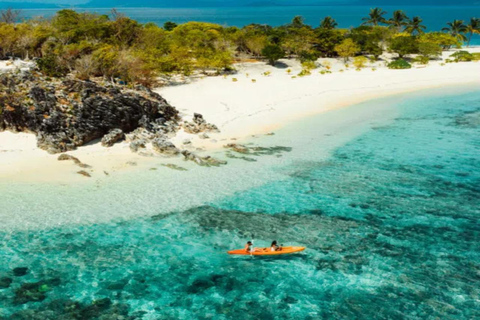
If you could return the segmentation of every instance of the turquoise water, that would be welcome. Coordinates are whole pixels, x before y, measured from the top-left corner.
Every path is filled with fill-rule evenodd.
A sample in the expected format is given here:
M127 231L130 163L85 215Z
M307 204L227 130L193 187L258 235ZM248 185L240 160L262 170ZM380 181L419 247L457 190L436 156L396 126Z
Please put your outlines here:
M475 319L480 317L480 90L473 88L449 91L442 89L373 101L303 120L281 130L273 137L252 139L252 143L291 146L292 152L260 157L257 162L230 160L228 175L235 174L239 184L246 187L186 209L164 212L161 195L147 194L141 201L125 202L121 198L138 197L133 193L118 194L122 189L132 191L131 186L91 188L105 198L113 188L123 208L145 212L143 216L80 225L66 223L23 230L20 221L0 231L0 288L0 318L13 319L113 319L184 319ZM76 186L58 195L54 186L38 196L31 185L0 185L1 193L11 190L0 211L0 216L14 219L21 204L34 215L43 210L32 204L49 200L52 219L77 206L73 201L84 201L78 210L102 215L111 205L95 201L93 194L81 195ZM285 258L264 259L227 256L224 251L240 247L252 237L260 247L275 238L281 243L307 246L305 253ZM139 174L125 179L140 188L150 180ZM222 188L213 181L200 180L215 193ZM209 171L210 180L222 169L214 168ZM255 176L265 178L264 183L251 183ZM148 202L157 206L140 207L140 202ZM28 197L33 202L28 206L22 201ZM29 195L17 193L24 187ZM184 201L198 191L194 188Z
M143 23L152 22L162 25L167 21L173 21L179 23L184 23L190 21L202 21L216 23L224 25L241 27L252 23L269 24L275 26L289 23L296 14L304 17L307 24L318 26L321 19L328 15L336 19L340 28L349 28L353 26L357 26L362 22L361 18L367 15L372 6L348 6L313 6L283 7L279 6L271 7L222 7L200 8L119 8L120 11L130 17ZM390 13L398 9L402 9L410 16L420 16L429 30L441 30L448 22L458 18L467 21L472 17L480 17L480 6L383 6L384 10ZM51 17L56 11L55 9L27 9L22 11L22 16L26 18L37 16ZM105 14L110 13L110 8L96 8L87 10ZM476 36L473 40L472 44L480 45L480 37Z

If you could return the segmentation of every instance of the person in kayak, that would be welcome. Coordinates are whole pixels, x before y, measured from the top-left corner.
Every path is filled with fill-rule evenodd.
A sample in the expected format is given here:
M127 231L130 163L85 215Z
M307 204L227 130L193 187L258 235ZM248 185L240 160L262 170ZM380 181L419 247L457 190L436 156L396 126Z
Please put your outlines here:
M281 251L282 249L283 248L278 245L276 240L275 240L273 241L272 242L271 247L271 251Z
M254 251L253 244L251 241L248 241L245 247L245 251L248 252L252 252Z

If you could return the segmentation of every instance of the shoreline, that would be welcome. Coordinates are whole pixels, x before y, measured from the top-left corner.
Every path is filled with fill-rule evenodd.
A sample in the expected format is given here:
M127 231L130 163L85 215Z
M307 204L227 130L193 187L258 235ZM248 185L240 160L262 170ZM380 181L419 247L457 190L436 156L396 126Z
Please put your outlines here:
M332 74L320 74L318 69L312 70L312 75L303 77L295 77L301 68L298 62L291 60L282 60L286 67L276 68L260 62L237 64L237 74L224 77L220 76L194 80L190 83L154 89L181 112L183 120L190 120L194 112L201 113L209 123L219 126L221 133L208 133L209 138L205 139L180 131L171 141L181 149L189 149L202 155L213 154L229 143L240 143L253 136L267 134L295 121L332 110L354 105L370 100L396 95L412 92L441 87L445 87L480 84L480 62L453 63L442 66L436 62L424 68L414 68L406 70L390 70L377 64L357 72L351 68L342 72L338 70L343 66L332 58ZM74 183L90 180L76 173L82 169L76 166L70 161L57 161L59 154L51 155L36 147L36 139L33 134L0 132L0 180L7 182L45 182ZM93 167L92 179L100 180L111 174L142 169L148 170L153 164L163 163L184 164L183 157L167 158L160 156L146 157L131 152L127 143L121 142L109 148L103 148L98 141L66 153ZM191 141L188 145L184 144L185 140ZM287 74L287 69L291 69L291 73Z

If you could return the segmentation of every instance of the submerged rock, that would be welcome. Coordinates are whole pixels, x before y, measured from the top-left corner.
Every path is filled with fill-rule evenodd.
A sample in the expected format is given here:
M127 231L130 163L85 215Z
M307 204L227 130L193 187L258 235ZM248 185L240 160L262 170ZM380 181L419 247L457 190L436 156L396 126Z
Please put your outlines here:
M16 304L23 304L29 302L34 302L43 301L47 297L46 293L52 289L52 287L57 286L61 283L60 279L54 278L55 279L43 280L38 282L32 283L24 283L15 291L15 295L14 300Z
M17 267L12 270L14 275L14 276L18 277L25 276L28 272L28 267Z
M188 171L187 169L174 164L162 164L162 166L175 170L180 171Z
M218 166L227 164L227 161L219 160L214 158L210 156L201 157L187 150L184 150L181 152L185 159L185 160L192 161L201 166L211 167L212 166Z
M252 146L252 147L240 144L232 143L223 146L228 149L234 152L243 154L248 155L256 156L269 155L279 155L285 152L291 152L292 148L290 147L279 146L269 147Z
M11 284L13 281L13 279L8 277L1 277L0 280L0 289L4 289L9 288Z

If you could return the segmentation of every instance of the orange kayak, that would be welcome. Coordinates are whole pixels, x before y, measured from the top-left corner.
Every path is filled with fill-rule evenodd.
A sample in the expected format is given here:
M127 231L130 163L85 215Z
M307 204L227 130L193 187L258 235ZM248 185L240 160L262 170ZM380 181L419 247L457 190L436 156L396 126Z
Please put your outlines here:
M271 248L256 248L252 253L248 252L244 249L240 249L228 251L228 254L235 255L246 255L263 256L278 255L289 254L299 252L305 250L305 247L298 247L293 246L289 247L283 247L281 250L277 251L271 251Z

